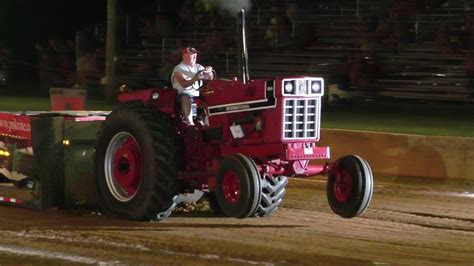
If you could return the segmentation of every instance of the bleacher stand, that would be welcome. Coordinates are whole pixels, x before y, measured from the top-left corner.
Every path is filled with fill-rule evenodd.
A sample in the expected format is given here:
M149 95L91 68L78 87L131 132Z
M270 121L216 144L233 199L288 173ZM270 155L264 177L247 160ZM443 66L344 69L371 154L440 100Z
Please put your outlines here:
M429 101L472 102L473 73L467 55L472 53L474 41L474 25L470 12L474 5L474 1L461 0L439 1L376 1L372 0L304 1L269 0L265 1L253 1L247 17L248 25L249 66L251 78L285 75L308 75L323 76L327 81L327 85L359 98L407 99ZM118 57L120 78L124 81L135 82L136 86L150 86L166 77L166 66L174 63L172 57L182 47L191 45L202 51L201 60L206 64L213 65L220 77L231 77L237 74L235 38L235 17L215 6L194 5L192 1L185 1L179 12L179 21L172 26L176 29L157 38L147 37L147 41L127 41L128 45ZM127 32L137 31L134 36L140 36L138 28L129 28ZM350 66L345 66L349 57L353 57ZM149 30L141 29L141 34L150 34ZM142 16L135 13L135 22ZM439 45L449 48L446 52Z

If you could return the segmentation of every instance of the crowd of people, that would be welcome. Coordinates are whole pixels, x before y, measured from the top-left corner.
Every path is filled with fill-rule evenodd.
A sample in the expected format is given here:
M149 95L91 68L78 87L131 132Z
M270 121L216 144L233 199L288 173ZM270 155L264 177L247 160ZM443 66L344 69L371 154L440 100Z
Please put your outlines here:
M103 36L99 36L86 31L79 33L79 37L76 41L70 40L65 40L58 38L52 38L44 42L40 42L36 43L35 47L38 57L37 70L38 68L38 77L41 87L46 90L52 87L71 87L88 89L89 94L93 95L97 93L100 78L103 76L103 70L98 68L99 61L103 58L104 44Z
M56 86L73 86L76 67L75 69L75 45L73 41L66 41L55 39L50 39L43 43L37 43L35 46L38 56L38 76L41 86L45 88Z
M431 13L436 11L440 12L450 7L450 1L401 1L381 1L377 8L373 8L371 14L359 20L359 26L357 30L362 31L363 40L356 46L360 50L346 55L334 77L340 88L347 89L354 87L359 87L371 89L375 86L373 82L383 71L383 65L377 55L378 51L386 52L399 53L401 46L420 43L435 43L436 52L443 56L464 57L464 67L466 76L470 81L466 86L473 91L474 62L471 56L474 45L474 17L467 12L469 8L468 4L464 4L465 17L461 24L462 17L454 17L450 20L438 21L432 21L437 17ZM425 21L427 25L422 26L423 22L419 18L424 15L431 21ZM437 25L438 22L439 27L433 31L430 25Z
M474 16L467 15L462 23L439 23L440 27L435 34L425 34L419 27L417 19L421 14L429 14L437 9L450 7L449 0L410 1L406 0L383 0L370 8L370 12L364 11L354 26L354 30L360 32L361 40L350 44L350 51L343 57L337 70L331 78L343 89L354 87L374 88L374 82L383 70L383 65L376 52L380 50L397 53L402 45L424 41L435 36L434 41L440 54L466 53L464 66L466 75L474 85L474 63L471 49L474 44ZM225 51L234 48L236 35L233 26L237 21L227 8L216 4L216 0L183 0L181 5L175 16L169 14L157 13L137 14L132 42L144 47L143 51L137 53L136 57L148 57L147 49L152 45L161 45L164 38L175 41L176 53L167 53L164 62L154 63L149 60L142 60L129 70L132 82L138 87L153 85L145 80L150 76L164 80L169 78L174 65L180 61L179 49L188 46L194 46L200 50L203 57L216 51ZM301 1L281 0L249 1L253 14L248 18L247 33L253 48L261 48L279 51L287 49L299 50L305 47L332 45L324 42L318 34L318 21L312 20L312 15L324 14L331 7L343 6L342 1ZM40 82L46 86L52 86L61 82L81 87L90 86L102 77L103 70L98 68L99 47L105 43L94 42L77 51L73 42L53 40L37 45ZM194 43L189 43L184 36L184 32L198 34ZM88 36L94 38L98 36Z

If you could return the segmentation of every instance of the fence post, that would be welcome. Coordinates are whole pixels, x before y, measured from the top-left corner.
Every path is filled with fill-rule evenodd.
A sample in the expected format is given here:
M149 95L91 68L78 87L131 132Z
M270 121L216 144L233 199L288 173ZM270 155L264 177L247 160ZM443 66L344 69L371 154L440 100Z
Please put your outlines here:
M165 62L165 38L167 37L163 37L162 40L162 53L161 55L162 61L163 66Z
M260 26L261 21L260 16L260 7L257 7L257 26Z
M415 25L415 43L418 43L419 33L419 15L416 15L415 20L416 18Z
M357 0L356 15L356 17L359 17L359 0Z
M76 68L76 83L77 81L77 74L80 67L79 66L79 58L80 40L80 33L78 30L76 33L75 40L76 38L75 49L75 56L76 60L75 64Z
M130 30L130 25L129 16L128 14L125 18L126 21L124 22L126 23L125 27L126 33L125 31L126 37L125 35L127 48L129 46Z
M292 21L292 38L294 38L296 34L295 32L296 30L296 25L295 21Z

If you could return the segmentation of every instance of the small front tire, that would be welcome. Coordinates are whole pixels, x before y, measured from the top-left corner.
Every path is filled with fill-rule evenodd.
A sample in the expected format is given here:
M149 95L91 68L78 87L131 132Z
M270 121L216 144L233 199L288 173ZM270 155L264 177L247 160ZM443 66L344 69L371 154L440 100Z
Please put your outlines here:
M368 208L373 192L373 176L370 167L366 161L357 155L348 155L337 160L330 171L327 183L327 196L329 205L333 212L345 218L352 218L360 215Z

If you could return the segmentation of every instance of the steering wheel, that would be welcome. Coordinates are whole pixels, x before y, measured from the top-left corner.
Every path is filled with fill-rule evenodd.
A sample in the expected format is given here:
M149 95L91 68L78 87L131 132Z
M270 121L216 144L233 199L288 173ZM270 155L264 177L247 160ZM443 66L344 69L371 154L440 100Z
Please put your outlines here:
M203 80L203 84L197 89L199 91L203 89L207 83L206 81L211 80L215 80L217 76L216 72L213 68L212 71L212 76L211 78L204 76L205 69L204 69L197 72L196 75L201 75L203 77L202 82Z

